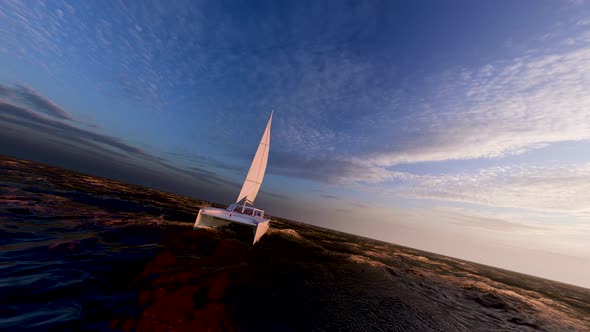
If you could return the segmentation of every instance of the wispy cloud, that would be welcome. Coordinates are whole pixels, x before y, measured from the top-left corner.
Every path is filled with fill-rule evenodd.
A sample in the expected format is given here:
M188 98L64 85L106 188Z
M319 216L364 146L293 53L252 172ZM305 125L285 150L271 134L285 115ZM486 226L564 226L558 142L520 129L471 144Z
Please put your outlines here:
M455 160L469 160L485 158L500 158L541 148L555 143L590 140L590 77L585 73L590 72L590 49L585 46L590 39L586 32L572 35L576 43L567 48L548 48L542 51L531 51L515 59L488 64L477 68L456 68L427 78L423 89L428 92L420 95L382 86L370 93L360 92L354 96L369 97L374 103L366 103L366 114L359 112L355 126L350 127L340 118L346 118L348 108L343 109L337 117L314 114L314 106L326 100L326 96L341 96L340 105L347 100L343 91L348 81L353 91L363 91L354 82L367 87L373 68L355 61L326 63L326 71L354 72L353 76L345 76L332 81L323 78L323 72L305 71L310 78L299 87L285 88L275 92L283 98L294 98L289 104L302 105L301 109L286 114L279 135L281 147L288 155L275 154L271 171L284 175L341 184L389 182L393 180L412 178L412 175L393 171L391 167L399 164ZM269 66L279 71L297 72L294 68ZM334 131L336 127L353 128L344 134ZM260 98L270 105L278 99ZM363 104L353 102L353 108L356 112ZM403 107L412 111L399 113ZM378 90L380 95L371 95Z
M142 150L130 145L119 139L77 127L42 115L32 110L5 102L0 101L0 108L2 111L0 118L3 122L16 124L30 129L34 129L37 133L44 133L54 137L58 137L67 141L75 142L92 146L96 148L98 144L104 147L113 148L119 151L132 154L139 156L144 156L147 154Z
M0 25L5 31L7 46L31 60L50 54L58 67L76 65L112 69L94 77L101 91L142 102L145 106L158 108L167 103L189 105L193 108L214 109L217 115L212 117L223 130L218 131L238 138L245 117L277 109L275 141L283 151L305 154L321 154L338 159L350 158L356 163L384 167L401 163L498 157L526 151L553 142L588 139L587 98L584 93L588 85L588 51L578 45L587 45L584 33L563 40L575 42L570 48L529 52L516 59L491 63L480 68L463 68L424 78L424 88L417 92L404 86L399 70L388 57L392 51L383 40L374 40L383 8L370 2L361 2L341 7L321 2L293 3L285 17L272 15L285 9L270 8L254 20L237 20L233 9L212 3L206 4L180 1L164 6L156 2L108 2L96 7L84 2L55 3L51 6L9 0L0 11L8 19ZM235 98L216 97L216 91L233 91ZM381 47L371 49L371 57L364 56L363 49L377 42ZM571 25L584 27L585 20L579 18ZM240 87L254 87L246 92Z
M518 154L553 143L586 140L590 139L590 93L590 78L586 73L590 71L590 48L583 47L567 51L525 55L505 63L487 65L476 70L459 69L448 72L432 79L436 88L427 98L412 105L417 110L397 123L403 134L385 135L390 137L391 144L355 159L359 162L382 166L429 161L460 160L484 158L497 158L512 154Z
M167 101L168 93L178 86L188 84L190 70L194 57L182 56L170 50L183 49L198 54L201 47L192 42L188 46L187 37L194 39L201 35L199 6L190 1L180 1L164 6L155 2L129 3L121 1L100 3L100 5L65 1L48 3L41 2L25 3L19 1L5 0L0 11L0 16L5 18L0 24L0 29L4 31L2 49L43 68L56 78L66 67L80 67L74 72L80 79L99 78L97 86L112 96L127 98L142 102L147 106L160 107ZM86 70L87 67L112 68L97 75ZM175 66L163 66L163 64L175 62ZM51 65L46 62L50 57Z
M550 211L583 215L590 212L590 163L550 166L533 166L525 165L488 168L469 173L435 176L413 176L404 184L395 190L397 194L409 197L434 199L448 201L466 202L497 207L519 208L543 211Z
M202 5L182 1L164 6L157 3L107 3L98 10L85 3L57 3L51 8L41 4L6 1L0 12L7 20L0 23L0 29L7 31L7 45L21 56L33 59L51 55L57 67L80 63L86 67L111 68L109 72L94 77L100 87L112 93L155 105L181 100L197 104L212 101L210 125L220 128L210 135L226 135L232 138L232 146L239 150L245 141L244 117L252 117L263 122L271 108L276 110L269 173L335 184L398 184L404 195L510 206L564 210L584 206L581 200L559 201L558 186L563 185L577 193L586 188L562 183L551 188L535 204L534 178L526 185L516 186L517 178L527 178L517 167L444 177L419 176L392 170L394 166L403 163L505 157L555 143L590 139L590 50L587 30L561 39L569 45L528 51L517 58L493 62L477 67L457 67L421 78L417 89L403 83L406 79L387 57L396 52L382 49L383 40L374 40L379 8L367 1L341 8L327 17L323 14L334 7L326 4L293 5L286 17L262 14L260 22L238 21L233 14L208 3L208 15L204 15ZM77 127L65 110L26 86L0 86L0 95L22 98L6 100L10 106L33 110L51 116L40 119L28 119L28 125L113 151L158 160L123 140ZM196 169L183 169L207 177L212 170L236 170L234 166L210 160L192 160ZM503 188L509 194L497 195L516 199L488 197L495 187ZM363 48L374 42L381 46L371 50L373 57L364 56ZM579 18L572 25L584 31L587 21ZM231 91L231 98L215 96L218 91ZM549 177L565 170L546 170ZM513 178L513 184L502 183L507 178Z
M303 154L274 152L269 158L270 162L268 172L274 174L317 181L332 184L347 184L349 185L361 182L364 183L378 183L402 179L413 175L405 173L388 170L380 167L376 167L353 162L347 159L321 155L311 156Z
M12 86L0 84L0 97L2 97L13 102L27 106L61 120L72 120L72 116L62 108L49 99L43 96L29 86L19 84Z
M571 35L575 42L572 46L526 51L521 57L491 63L477 68L454 68L425 78L422 91L400 89L387 83L396 72L393 67L379 73L376 66L345 52L332 58L318 57L308 49L297 49L287 56L270 58L261 57L253 58L253 75L263 88L254 92L256 109L278 108L274 144L278 144L281 152L273 152L269 171L279 174L339 184L386 182L410 176L390 169L399 164L503 157L519 154L560 142L585 141L590 140L590 76L590 49L585 46L590 39L585 32Z
M500 214L485 213L478 211L455 208L444 207L440 207L432 209L439 217L448 217L451 223L463 227L469 227L477 229L482 229L491 231L508 232L525 232L546 230L546 227L537 223L519 221L515 220L514 216L510 217L504 216Z
M41 139L50 141L54 145L60 146L71 153L81 157L85 155L101 155L105 162L111 161L116 162L120 167L121 163L129 165L152 171L164 169L166 173L179 174L212 186L237 187L235 183L223 179L201 162L192 162L192 166L180 167L167 160L135 146L122 139L78 126L79 122L72 118L68 112L56 106L54 102L22 84L14 87L0 85L0 95L19 103L16 104L0 99L0 126L17 130L23 137L32 135ZM27 158L35 159L34 155ZM43 145L42 141L38 144Z
M498 209L485 209L470 207L463 208L444 206L431 208L428 213L432 213L439 224L445 224L443 228L450 229L479 238L485 241L492 239L496 242L512 248L517 247L556 252L561 252L580 257L590 257L590 248L586 245L590 240L590 225L587 220L573 220L570 216L559 220L548 218L548 213L514 213ZM559 212L558 215L564 216L564 212Z

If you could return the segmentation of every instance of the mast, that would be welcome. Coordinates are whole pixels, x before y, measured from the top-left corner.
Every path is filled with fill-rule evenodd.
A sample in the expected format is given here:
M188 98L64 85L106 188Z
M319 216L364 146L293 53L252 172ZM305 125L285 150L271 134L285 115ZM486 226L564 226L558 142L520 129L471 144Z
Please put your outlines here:
M252 205L258 193L264 177L267 164L270 145L270 131L273 113L272 111L264 132L245 180L239 195L235 203L241 202L240 201L245 198L244 206L247 203L248 204Z

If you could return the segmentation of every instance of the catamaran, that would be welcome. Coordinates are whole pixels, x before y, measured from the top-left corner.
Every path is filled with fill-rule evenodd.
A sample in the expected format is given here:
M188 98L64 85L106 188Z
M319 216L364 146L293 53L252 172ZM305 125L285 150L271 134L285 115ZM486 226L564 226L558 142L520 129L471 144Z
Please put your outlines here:
M208 227L221 228L237 224L246 226L252 229L253 239L253 244L259 241L261 237L265 234L269 227L270 222L269 218L265 218L264 210L255 208L254 202L262 183L266 169L270 145L270 130L272 119L272 111L268 122L241 190L235 203L230 205L227 209L223 209L211 207L207 207L200 209L194 225L194 229L201 227Z

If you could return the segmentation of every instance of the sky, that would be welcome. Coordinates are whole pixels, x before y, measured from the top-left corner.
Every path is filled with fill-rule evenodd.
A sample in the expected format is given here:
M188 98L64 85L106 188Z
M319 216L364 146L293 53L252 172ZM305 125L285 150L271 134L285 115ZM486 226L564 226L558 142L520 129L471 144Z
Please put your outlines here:
M256 205L277 216L590 288L590 3L583 1L249 1L26 1L0 0L0 153L227 204L235 200L269 116L274 109L268 170Z

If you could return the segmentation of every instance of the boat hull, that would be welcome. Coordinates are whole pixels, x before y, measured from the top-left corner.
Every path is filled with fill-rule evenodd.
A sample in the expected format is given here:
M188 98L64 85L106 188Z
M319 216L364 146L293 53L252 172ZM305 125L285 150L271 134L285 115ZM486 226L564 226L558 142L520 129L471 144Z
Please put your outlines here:
M245 229L248 234L251 238L254 244L259 241L262 236L266 233L270 225L270 220L268 219L251 216L216 208L202 208L199 212L194 225L194 229L197 229L201 227L210 227L220 229L229 228L236 229Z

